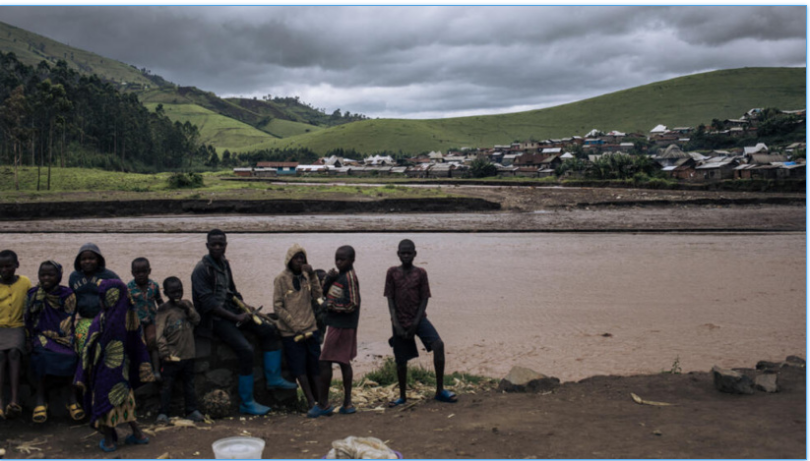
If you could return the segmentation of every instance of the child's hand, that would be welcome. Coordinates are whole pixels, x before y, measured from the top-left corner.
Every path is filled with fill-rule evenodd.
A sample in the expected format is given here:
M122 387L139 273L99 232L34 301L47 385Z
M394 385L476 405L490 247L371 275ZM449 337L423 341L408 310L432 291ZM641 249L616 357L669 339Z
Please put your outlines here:
M335 268L331 268L327 274L330 277L335 277L339 274L337 270Z
M400 326L395 326L395 331L397 335L398 336L404 339L407 339L408 333L405 329Z
M301 266L301 270L304 272L311 273L314 271L313 267L309 264L305 264Z
M243 324L249 320L251 316L251 314L247 313L236 314L237 322L239 324Z

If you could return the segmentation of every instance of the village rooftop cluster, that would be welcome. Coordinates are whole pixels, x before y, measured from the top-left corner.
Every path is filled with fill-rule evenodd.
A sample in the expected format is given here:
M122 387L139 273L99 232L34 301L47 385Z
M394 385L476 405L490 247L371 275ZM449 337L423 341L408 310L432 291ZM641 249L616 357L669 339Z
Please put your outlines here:
M806 143L800 142L772 148L758 141L755 145L725 150L713 150L703 153L683 150L697 130L692 127L668 127L658 124L646 135L640 133L604 132L594 129L585 135L541 141L526 141L484 148L462 148L444 153L437 151L399 161L388 155L372 155L360 161L334 156L319 159L316 163L307 165L296 162L258 162L254 168L233 168L236 176L271 177L292 175L303 176L397 176L413 178L455 178L470 177L471 165L478 159L485 159L496 167L498 177L518 176L540 178L560 175L559 168L566 160L580 158L586 165L610 155L648 155L668 178L684 181L716 181L730 179L771 179L806 178L806 162L804 157L793 159L794 155L805 152ZM752 109L738 119L727 119L718 124L715 120L709 129L701 126L704 135L714 137L733 137L756 136L759 116L763 109ZM805 110L779 112L797 117L796 123L805 124ZM569 169L562 174L567 177L583 177L583 171ZM649 146L654 146L655 154L647 153ZM645 143L631 142L645 139Z

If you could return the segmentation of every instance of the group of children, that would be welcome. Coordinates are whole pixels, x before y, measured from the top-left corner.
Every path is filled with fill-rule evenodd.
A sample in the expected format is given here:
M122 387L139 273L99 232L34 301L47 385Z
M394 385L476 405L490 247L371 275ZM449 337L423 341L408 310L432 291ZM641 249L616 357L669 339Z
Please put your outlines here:
M267 388L301 388L309 405L307 416L313 418L331 414L335 410L328 400L333 365L338 363L343 376L344 396L339 414L356 413L351 397L352 362L357 352L357 330L361 302L358 278L354 270L355 252L351 246L342 246L335 252L335 269L316 272L308 262L305 249L294 244L285 255L284 270L274 279L273 315L264 315L243 302L235 287L229 264L224 256L227 243L224 232L215 229L207 234L208 253L192 275L194 303L183 299L184 287L179 277L167 277L163 283L165 302L158 284L150 279L151 267L147 258L136 258L131 265L133 279L126 285L107 266L99 248L91 243L83 245L75 259L68 286L61 285L63 270L59 263L49 260L40 265L36 287L27 277L15 274L20 262L12 250L0 251L0 420L20 416L19 386L23 353L28 353L36 391L32 421L43 424L48 418L47 388L58 385L67 392L67 410L76 422L89 415L91 425L104 435L98 446L107 453L116 450L118 439L115 427L128 422L132 430L125 444L146 444L149 440L136 423L134 390L146 382L161 381L159 423L168 423L172 387L177 378L183 382L186 418L199 422L205 418L197 409L194 386L195 328L207 317L209 327L237 352L242 368L239 384L240 412L265 415L270 409L253 401L252 348L238 330L253 329L264 344ZM425 314L430 291L426 271L412 265L416 252L412 240L401 241L397 253L402 264L387 270L385 288L394 334L389 341L394 351L401 396L388 406L403 405L406 400L407 361L419 355L413 337L418 336L428 351L433 351L437 380L436 400L454 403L457 396L443 388L444 344ZM280 353L268 337L279 336L287 365L298 386L280 377ZM6 405L3 395L7 369L11 393ZM208 288L202 286L201 270L211 274ZM241 349L247 349L245 358L239 355Z

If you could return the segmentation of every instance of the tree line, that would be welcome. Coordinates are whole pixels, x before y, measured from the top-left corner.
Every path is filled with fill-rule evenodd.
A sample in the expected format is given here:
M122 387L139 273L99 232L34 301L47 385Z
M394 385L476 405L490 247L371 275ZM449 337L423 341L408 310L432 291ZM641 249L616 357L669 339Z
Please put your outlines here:
M129 171L149 172L184 169L203 162L209 158L214 148L199 144L199 132L196 126L188 123L172 122L159 107L155 112L150 112L133 93L121 93L114 86L95 75L85 76L70 68L65 60L59 60L53 67L43 60L35 67L20 62L14 53L0 53L0 164L13 165L17 183L17 167L25 165L48 169L44 180L38 175L37 189L50 187L50 166L71 167L91 167Z

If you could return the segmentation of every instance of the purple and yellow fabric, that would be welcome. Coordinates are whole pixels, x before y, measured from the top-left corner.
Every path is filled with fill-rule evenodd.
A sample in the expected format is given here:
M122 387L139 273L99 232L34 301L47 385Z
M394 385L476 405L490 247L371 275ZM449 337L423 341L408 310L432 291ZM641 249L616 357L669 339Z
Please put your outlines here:
M87 341L73 381L83 392L85 410L90 416L90 423L95 427L101 425L114 427L119 424L135 420L133 391L144 383L155 381L145 342L141 325L125 284L119 280L103 280L99 287L101 310L99 314L93 321L88 331Z
M74 324L76 309L76 296L70 288L63 286L58 286L47 293L40 285L28 290L24 315L25 326L32 349L31 362L32 368L35 374L40 377L47 375L58 376L72 376L75 371L77 357L74 347ZM48 262L57 269L61 282L62 266L53 261Z

